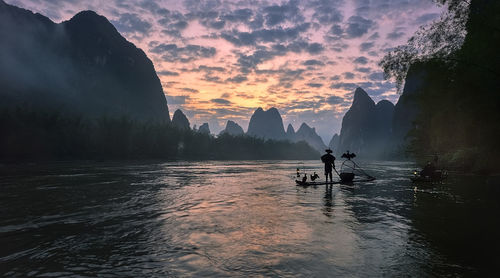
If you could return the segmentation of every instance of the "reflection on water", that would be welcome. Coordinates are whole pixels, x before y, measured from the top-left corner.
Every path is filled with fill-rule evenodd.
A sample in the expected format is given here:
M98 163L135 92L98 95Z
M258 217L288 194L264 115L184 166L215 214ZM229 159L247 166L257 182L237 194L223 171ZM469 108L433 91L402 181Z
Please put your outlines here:
M301 277L362 276L400 276L481 275L490 274L499 262L499 184L492 178L462 177L453 178L446 184L429 187L411 184L406 178L414 165L397 162L375 162L367 164L369 172L379 179L372 182L352 186L336 185L303 188L293 185L296 167L312 172L322 168L317 162L274 161L236 162L104 163L67 163L0 166L0 274L11 277L40 276L63 277L71 276L152 277L179 276L297 276Z

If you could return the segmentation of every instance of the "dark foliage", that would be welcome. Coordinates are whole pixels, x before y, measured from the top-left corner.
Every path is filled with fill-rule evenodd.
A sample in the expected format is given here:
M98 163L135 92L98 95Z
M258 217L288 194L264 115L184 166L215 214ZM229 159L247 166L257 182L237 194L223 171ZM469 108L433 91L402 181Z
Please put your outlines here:
M467 35L461 48L444 58L436 57L420 63L419 67L424 67L428 74L423 81L424 85L416 98L420 111L419 115L416 120L414 129L409 134L412 140L409 151L418 157L436 153L441 154L443 162L450 166L477 171L491 172L500 170L498 159L500 152L499 140L500 136L500 94L500 58L498 51L500 44L500 2L487 0L482 1L472 0L469 9L469 17L466 25ZM450 66L450 60L455 62Z
M283 141L264 140L246 136L233 136L226 134L216 137L206 134L178 128L167 122L163 123L146 123L138 122L125 118L101 118L97 120L90 120L75 116L63 115L57 112L24 110L20 108L0 111L0 159L13 161L24 160L53 159L190 159L194 160L213 159L317 159L320 154L304 142L294 143Z

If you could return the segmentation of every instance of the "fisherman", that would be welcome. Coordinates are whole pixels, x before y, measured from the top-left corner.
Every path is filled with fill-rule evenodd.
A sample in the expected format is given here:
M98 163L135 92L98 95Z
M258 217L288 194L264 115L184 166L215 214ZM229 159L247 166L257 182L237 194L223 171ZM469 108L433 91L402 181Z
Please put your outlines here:
M305 184L307 181L307 175L305 172L304 175L302 179L302 183Z
M350 153L348 149L347 152L341 155L343 156L340 157L350 160L355 157L357 156L353 153Z
M433 163L429 161L428 161L426 165L420 173L421 176L426 177L432 177L434 174L436 170L436 169Z
M319 176L315 171L313 174L313 175L310 176L311 181L313 181L313 182L320 177Z
M334 152L330 149L326 149L325 151L326 153L321 157L321 161L325 164L325 170L326 182L328 182L328 176L330 177L330 181L333 182L332 175L332 169L336 168L335 167L334 161L335 163L335 157L330 153Z
M296 173L297 178L300 178L300 172L299 168L297 168Z

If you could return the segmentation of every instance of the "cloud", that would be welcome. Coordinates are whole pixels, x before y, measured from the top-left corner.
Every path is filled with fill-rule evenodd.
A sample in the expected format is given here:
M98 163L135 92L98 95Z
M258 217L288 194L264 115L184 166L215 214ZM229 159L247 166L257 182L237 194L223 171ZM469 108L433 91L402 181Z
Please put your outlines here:
M347 91L351 91L356 89L358 86L359 88L358 84L354 83L344 82L340 82L338 83L332 83L330 86L331 89L342 89Z
M214 98L216 99L211 99L211 102L218 104L226 105L230 105L231 103L231 102L225 99L221 98Z
M290 88L292 87L294 82L298 80L302 80L303 79L302 74L303 74L305 70L303 69L281 69L279 72L280 75L279 79L279 83L278 85L283 87L286 88Z
M312 7L314 11L312 19L320 24L337 23L343 21L343 12L338 8L343 4L341 0L336 0L330 1L320 0L318 1L312 1L308 4Z
M308 44L306 47L306 51L310 54L317 54L321 53L324 49L323 45L322 45L319 43L311 43L313 44Z
M431 8L436 5L432 1L424 0L392 0L378 1L356 0L352 0L353 4L355 8L355 13L366 17L374 19L379 18L383 16L389 19L399 19L407 14L410 15L415 14L419 11Z
M338 36L339 38L344 32L344 30L340 25L336 24L334 26L333 24L328 33L334 35Z
M220 17L226 21L233 22L249 22L253 15L253 11L251 9L245 8L243 9L238 9L224 15Z
M118 31L125 33L138 33L142 35L148 34L152 27L152 24L147 21L140 18L137 14L129 13L122 13L116 21L111 21Z
M236 75L238 76L231 77L227 79L226 78L226 82L237 83L241 83L248 80L246 76L242 75Z
M162 33L175 38L182 38L181 31L186 29L189 25L189 19L183 14L177 11L171 11L164 8L161 13L161 18L156 22L163 28Z
M334 95L327 97L325 101L327 103L333 105L343 104L345 101L342 97Z
M355 71L363 73L367 73L371 72L371 68L367 67L358 67L354 69Z
M369 80L376 81L380 81L384 80L384 76L383 72L375 72L377 73L373 73L368 76Z
M186 88L181 88L182 91L193 93L198 93L200 92L196 89L190 88L184 87Z
M391 32L387 34L387 39L394 40L398 39L405 35L405 32L402 31L406 28L401 27L397 27Z
M368 63L368 59L366 57L362 56L360 56L353 60L353 63L357 64L361 64L364 65Z
M163 76L179 76L179 73L178 72L174 72L166 70L161 70L163 71L158 71L157 74Z
M374 82L364 82L359 84L360 87L368 89L370 91L370 95L374 96L378 96L386 93L395 90L395 86L393 83L385 81L378 81Z
M294 40L298 38L300 34L308 30L311 24L307 23L304 23L293 27L286 28L278 27L271 29L261 29L249 32L241 32L235 29L221 34L222 38L238 46L251 46L261 42L267 43L270 42L278 42L282 43Z
M168 15L169 13L170 12L166 9L161 7L158 3L153 0L142 0L140 4L140 7L145 10L151 12L152 14L163 15ZM127 7L127 9L130 9L130 7Z
M201 80L214 83L223 83L222 79L218 76L214 76L208 73L204 75L201 79Z
M302 63L302 65L309 66L324 66L325 64L321 61L313 59L309 59L311 60L307 60Z
M263 27L264 23L264 19L262 15L261 14L257 14L248 24L249 27L253 30L259 29Z
M345 33L346 33L348 38L357 38L362 36L367 33L368 33L369 30L375 26L375 22L358 15L354 15L349 18L347 22L347 28L345 29Z
M177 62L186 63L195 60L203 58L208 58L213 57L216 53L216 49L213 47L206 47L198 45L188 45L184 47L179 47L175 44L160 44L150 49L150 52L161 55L161 57L164 61L171 62Z
M186 21L179 21L171 23L165 25L166 29L162 30L162 33L176 38L182 38L181 31L186 29L188 27L189 23Z
M376 40L380 38L380 36L378 32L376 32L374 33L368 37L368 40Z
M256 68L259 64L272 59L276 56L281 56L285 55L285 53L281 53L277 51L259 50L256 51L250 55L242 54L240 54L238 59L237 62L240 67L240 71L245 74Z
M263 48L255 51L249 55L240 53L237 62L240 68L240 71L245 74L250 72L252 70L256 69L258 65L262 63L273 59L279 56L285 56L288 52L292 52L297 53L306 52L312 55L316 55L324 51L324 47L318 43L310 43L303 41L296 41L287 45L281 44L275 44L270 48Z
M226 69L222 67L214 66L200 65L196 68L190 69L183 69L183 71L188 72L206 72L210 73L215 72L226 72Z
M353 79L355 78L355 74L351 72L344 72L343 74L345 79Z
M365 43L361 43L359 49L360 47L360 51L364 52L369 50L374 47L374 42L363 42Z
M220 7L222 6L222 1L218 0L201 1L199 0L183 0L183 4L186 10L195 11L210 11L215 10Z
M278 24L284 23L285 21L289 21L294 23L301 22L305 19L304 18L301 13L297 5L297 1L289 1L288 3L281 5L276 5L268 6L263 8L263 12L266 26L272 27Z
M321 83L307 83L306 85L310 87L316 88L320 88L324 85Z

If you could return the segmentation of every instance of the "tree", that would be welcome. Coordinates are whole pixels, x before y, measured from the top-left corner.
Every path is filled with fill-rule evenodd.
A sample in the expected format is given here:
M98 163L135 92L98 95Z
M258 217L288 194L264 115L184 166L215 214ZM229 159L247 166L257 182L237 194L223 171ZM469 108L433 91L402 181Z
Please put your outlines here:
M439 59L452 64L457 62L453 55L462 45L465 39L467 33L466 28L469 12L470 3L463 0L434 0L441 5L448 5L446 10L439 19L427 25L421 26L408 41L407 44L399 46L385 55L380 64L384 71L384 75L386 79L391 79L396 82L397 91L401 93L407 73L411 65L418 62L423 62L434 59Z

